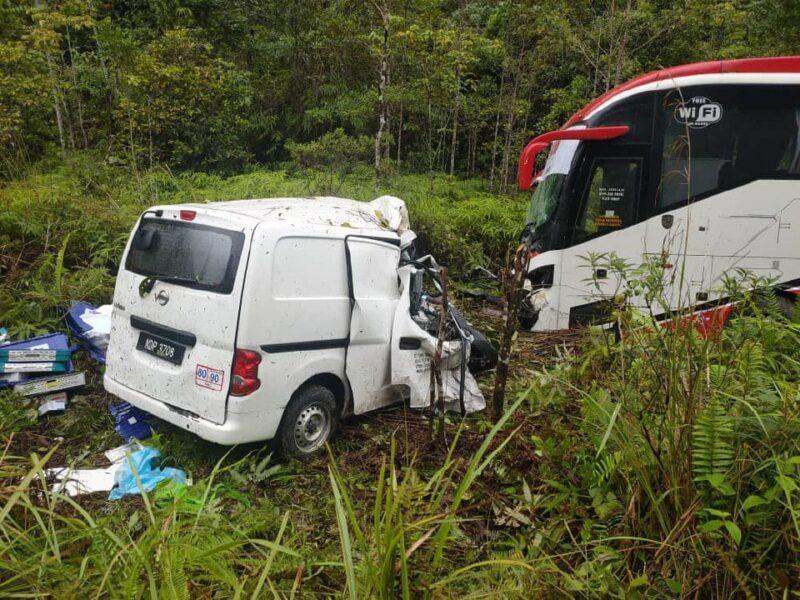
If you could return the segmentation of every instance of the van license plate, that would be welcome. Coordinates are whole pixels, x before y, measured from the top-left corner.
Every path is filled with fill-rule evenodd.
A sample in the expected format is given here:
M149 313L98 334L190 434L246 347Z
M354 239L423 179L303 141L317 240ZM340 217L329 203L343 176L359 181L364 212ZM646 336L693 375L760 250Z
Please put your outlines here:
M185 353L185 346L170 341L144 332L141 332L137 344L137 349L177 365L181 364Z

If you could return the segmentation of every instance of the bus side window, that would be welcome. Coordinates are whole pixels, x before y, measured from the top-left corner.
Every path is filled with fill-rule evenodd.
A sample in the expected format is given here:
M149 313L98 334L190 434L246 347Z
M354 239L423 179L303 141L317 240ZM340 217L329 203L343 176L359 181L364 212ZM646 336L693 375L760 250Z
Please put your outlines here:
M575 243L580 243L594 237L620 229L634 223L639 196L641 163L640 159L622 158L599 158L594 161L587 191L576 226Z
M657 209L661 211L676 208L692 199L697 200L762 179L798 178L800 174L800 92L795 85L727 85L690 86L664 93L660 110L662 138L660 150L661 168Z

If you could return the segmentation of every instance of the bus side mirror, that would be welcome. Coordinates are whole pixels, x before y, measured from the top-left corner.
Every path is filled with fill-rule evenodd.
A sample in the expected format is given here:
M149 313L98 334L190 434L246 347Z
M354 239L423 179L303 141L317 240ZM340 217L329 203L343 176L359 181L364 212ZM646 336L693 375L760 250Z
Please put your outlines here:
M586 128L576 128L549 132L532 139L523 149L520 155L517 178L519 189L523 191L530 190L533 180L533 171L537 155L546 148L554 141L563 140L611 140L626 134L629 130L629 126L610 126Z

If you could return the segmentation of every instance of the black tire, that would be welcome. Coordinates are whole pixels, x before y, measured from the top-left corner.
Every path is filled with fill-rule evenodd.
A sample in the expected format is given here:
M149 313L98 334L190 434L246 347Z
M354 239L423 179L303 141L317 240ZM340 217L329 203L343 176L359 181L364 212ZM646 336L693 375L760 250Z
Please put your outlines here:
M333 436L337 431L339 423L339 410L334 393L323 385L311 384L298 391L285 409L277 437L278 449L283 456L305 460L317 454Z
M787 320L792 321L794 314L796 301L792 298L786 296L780 295L776 295L778 306L781 312L786 318Z

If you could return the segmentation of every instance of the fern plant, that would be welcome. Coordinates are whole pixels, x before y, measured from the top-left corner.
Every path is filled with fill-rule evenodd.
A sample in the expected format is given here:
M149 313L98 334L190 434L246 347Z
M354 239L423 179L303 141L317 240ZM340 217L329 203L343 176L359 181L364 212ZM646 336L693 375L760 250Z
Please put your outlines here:
M698 415L693 429L692 442L692 464L695 482L706 482L714 490L725 496L731 495L735 492L726 480L727 476L733 465L735 454L733 442L733 421L727 409L717 397L712 397L710 401L703 407Z

